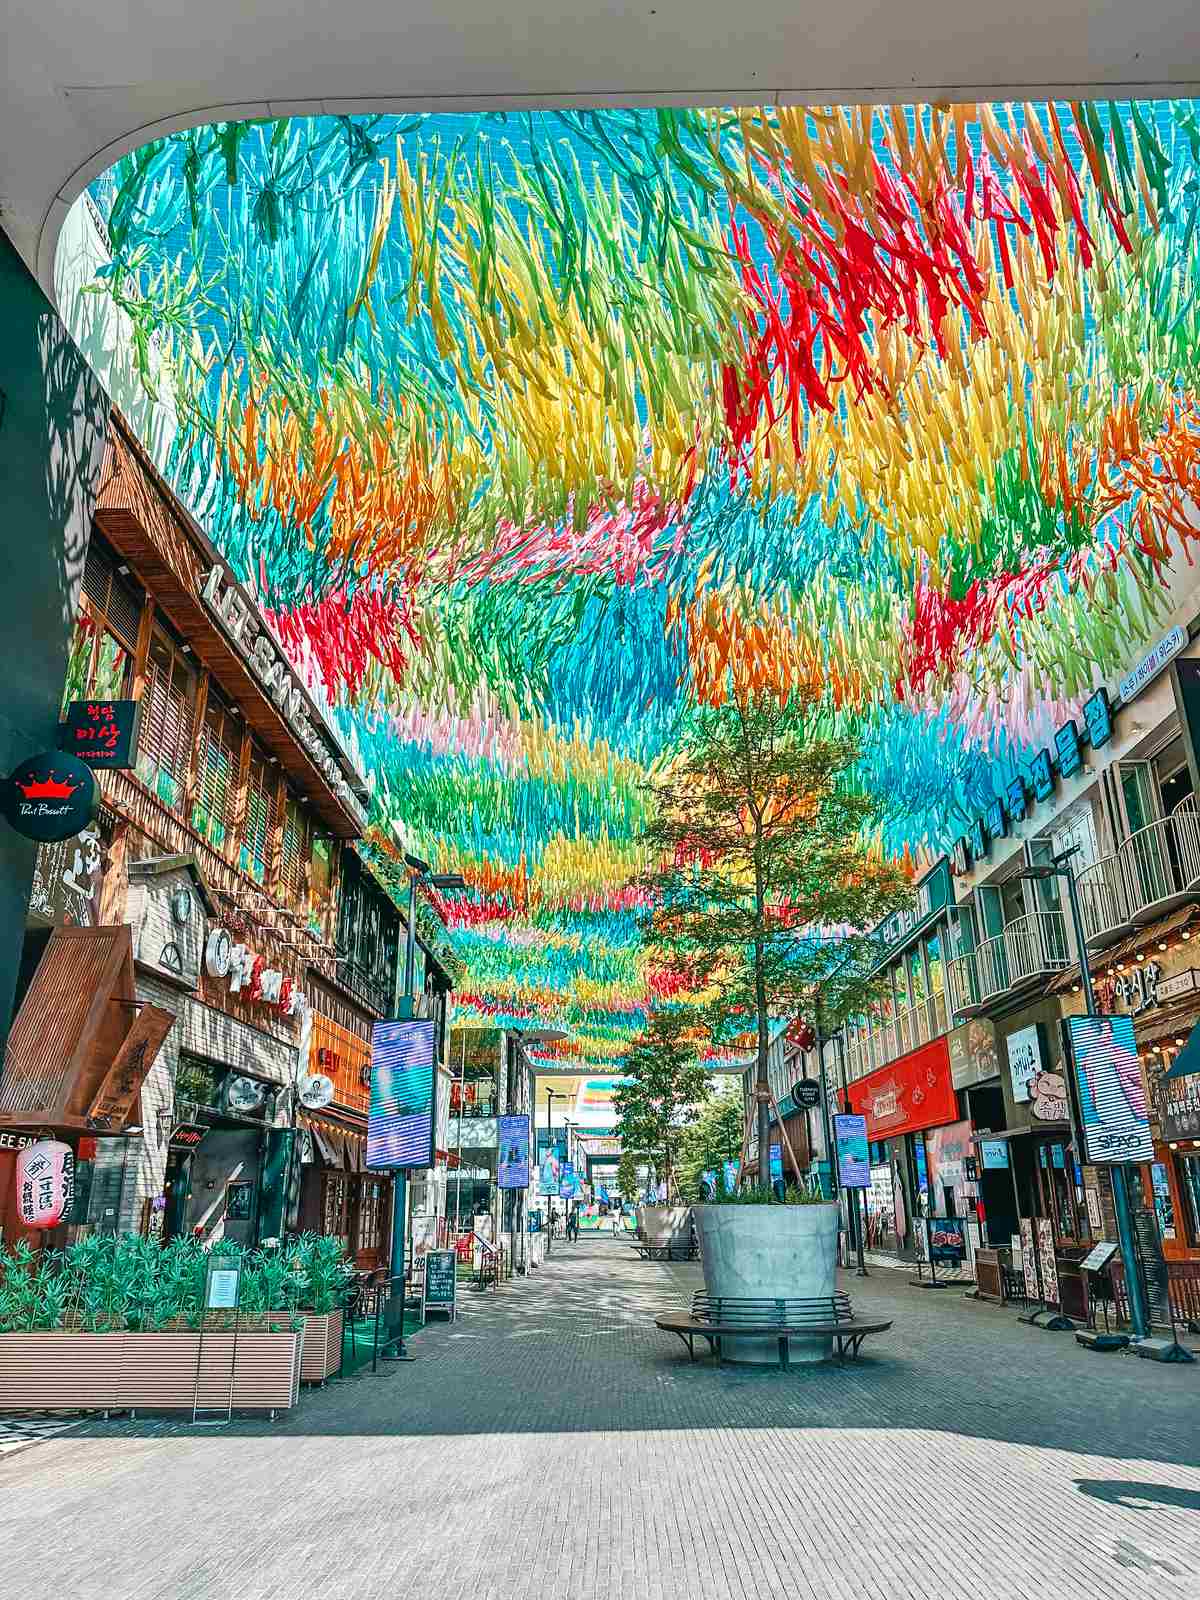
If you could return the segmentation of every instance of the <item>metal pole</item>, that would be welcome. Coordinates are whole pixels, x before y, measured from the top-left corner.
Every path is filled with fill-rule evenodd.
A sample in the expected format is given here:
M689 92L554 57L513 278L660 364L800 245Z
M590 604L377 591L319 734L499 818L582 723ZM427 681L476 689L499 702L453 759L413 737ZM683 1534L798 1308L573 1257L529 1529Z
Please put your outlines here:
M548 1259L551 1252L553 1221L553 1197L547 1193L546 1200L546 1231L545 1254ZM551 1155L553 1141L552 1128L552 1110L553 1090L547 1087L547 1155L548 1161Z
M407 1247L407 1170L398 1168L393 1171L393 1197L390 1266L391 1284L388 1312L389 1329L398 1327L399 1339L395 1359L409 1359L404 1344L404 1313ZM415 972L415 938L416 872L409 868L410 881L404 977L404 994L412 1001Z
M829 1112L824 1057L824 1040L820 1010L820 997L818 992L814 1007L817 1069L820 1100L821 1124L827 1162L829 1166L831 1199L837 1199L839 1192L835 1162L832 1157L831 1125L829 1119Z
M854 1188L848 1191L848 1206L857 1260L856 1275L863 1277L870 1275L865 1265L864 1250L862 1204L862 1189ZM849 1097L843 1033L840 1029L836 1037L844 1112L849 1115L852 1111Z
M1128 1189L1127 1163L1118 1163L1110 1167L1119 1245L1126 1280L1131 1324L1135 1338L1144 1338L1148 1332L1148 1323L1134 1240L1133 1222ZM1056 863L1057 874L1066 878L1069 904L1085 1002L1088 1015L1097 1015L1097 1009L1088 960L1086 938L1082 922L1073 867ZM1072 1144L1081 1161L1086 1152L1075 1126L1074 1106L1077 1083L1069 1084L1068 1106L1072 1128ZM1073 1189L1074 1172L1068 1175ZM1072 1060L1072 1076L1077 1064Z

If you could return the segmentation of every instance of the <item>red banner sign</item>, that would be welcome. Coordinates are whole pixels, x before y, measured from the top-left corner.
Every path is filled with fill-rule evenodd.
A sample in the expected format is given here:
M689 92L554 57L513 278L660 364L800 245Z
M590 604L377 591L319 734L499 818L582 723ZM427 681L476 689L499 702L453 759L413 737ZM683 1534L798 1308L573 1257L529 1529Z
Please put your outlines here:
M876 1141L957 1121L958 1113L955 1093L951 1079L948 1046L944 1037L913 1051L849 1086L849 1098L853 1112L866 1116L869 1139Z

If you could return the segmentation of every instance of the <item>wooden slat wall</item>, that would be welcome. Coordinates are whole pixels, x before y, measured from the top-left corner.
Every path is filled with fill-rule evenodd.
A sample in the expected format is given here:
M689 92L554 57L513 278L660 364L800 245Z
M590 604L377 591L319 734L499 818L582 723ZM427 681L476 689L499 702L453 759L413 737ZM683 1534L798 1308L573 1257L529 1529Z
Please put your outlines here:
M265 747L293 777L335 837L356 838L361 830L287 726L272 700L259 686L232 645L228 643L199 598L209 558L162 487L139 446L114 413L96 506L95 523L137 573L138 577L244 714Z

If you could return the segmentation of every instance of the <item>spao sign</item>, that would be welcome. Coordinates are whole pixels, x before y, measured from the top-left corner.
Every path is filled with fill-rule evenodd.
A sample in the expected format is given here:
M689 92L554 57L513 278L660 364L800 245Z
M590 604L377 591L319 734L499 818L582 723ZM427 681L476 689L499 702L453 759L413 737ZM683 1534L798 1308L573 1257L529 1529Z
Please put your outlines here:
M238 650L255 679L276 704L286 722L349 814L365 825L366 811L346 780L338 757L328 739L313 723L308 713L307 692L259 619L251 603L235 584L226 580L223 568L213 565L201 590L201 598Z

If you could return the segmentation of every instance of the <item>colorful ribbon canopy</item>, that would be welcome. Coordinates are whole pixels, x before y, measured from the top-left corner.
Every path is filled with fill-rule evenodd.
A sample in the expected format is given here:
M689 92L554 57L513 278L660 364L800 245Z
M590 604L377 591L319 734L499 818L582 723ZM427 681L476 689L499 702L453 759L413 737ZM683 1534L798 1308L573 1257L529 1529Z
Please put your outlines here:
M830 729L861 741L860 782L886 799L882 848L939 851L1093 687L1156 635L1189 571L1200 497L1199 129L1194 102L343 117L213 125L161 139L128 156L93 186L112 257L69 312L82 320L103 296L151 405L170 409L171 429L145 429L166 473L266 608L280 641L322 695L373 777L376 833L466 876L469 893L444 904L467 968L460 1002L467 1020L562 1024L572 1040L544 1048L614 1069L652 993L668 994L670 977L648 971L635 928L646 773L677 741L691 710L742 689L816 691Z

